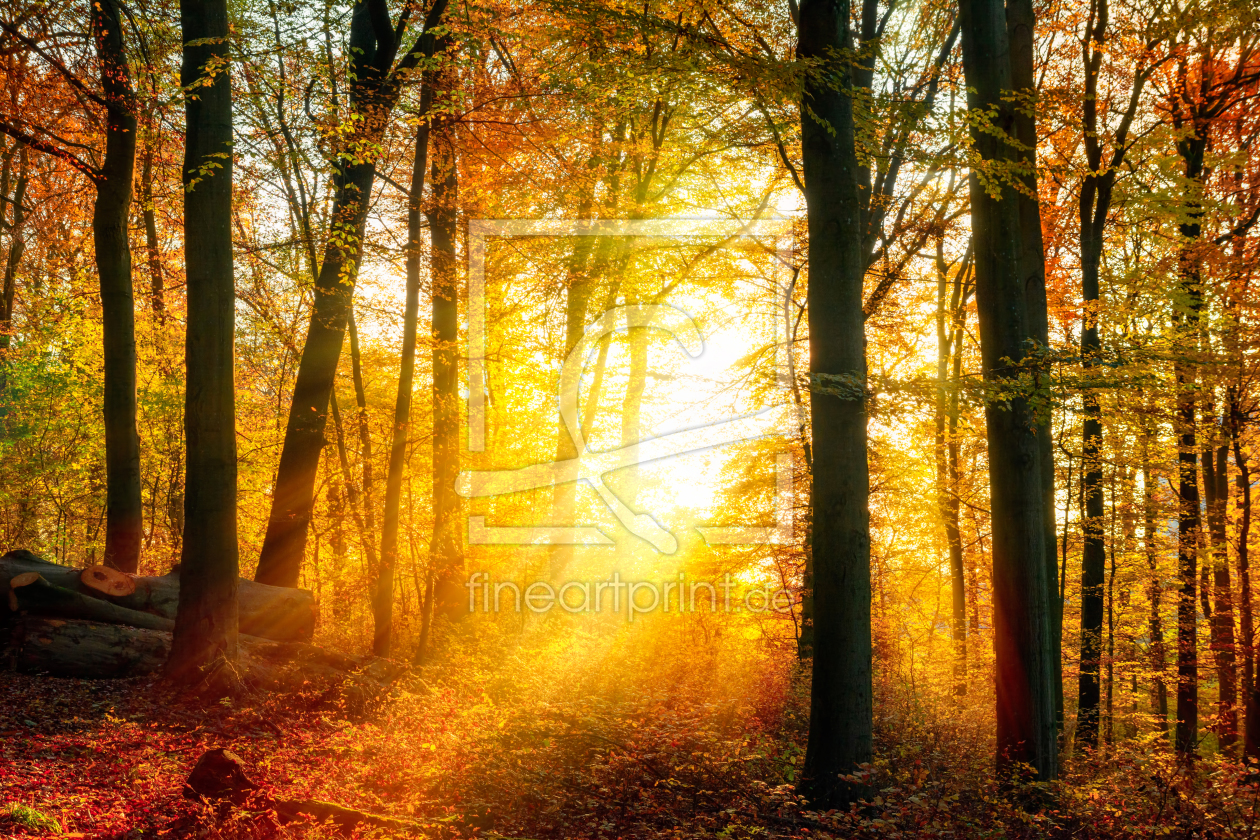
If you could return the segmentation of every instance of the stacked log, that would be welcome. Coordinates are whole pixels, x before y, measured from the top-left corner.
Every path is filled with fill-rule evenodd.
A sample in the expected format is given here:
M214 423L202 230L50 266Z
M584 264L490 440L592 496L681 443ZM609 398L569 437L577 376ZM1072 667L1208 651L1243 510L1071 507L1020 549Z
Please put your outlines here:
M163 666L171 646L171 632L125 625L27 615L15 620L10 636L9 653L11 667L23 672L80 678L123 678L157 674ZM304 643L271 641L243 635L239 637L239 668L243 682L253 690L290 691L338 689L343 696L364 700L385 688L406 670L396 663L373 657L353 657Z
M147 613L173 622L178 608L179 578L177 569L163 576L131 576L103 566L95 566L82 570L48 562L27 551L19 550L6 553L0 560L0 597L7 594L10 608L16 610L10 581L25 574L36 573L49 585L89 598L101 600L131 611ZM240 633L276 641L310 641L313 635L316 617L314 597L309 590L272 586L240 578L238 585ZM125 620L121 622L154 629L169 629ZM87 614L61 615L68 618L95 618ZM108 618L96 618L105 621L115 621Z
M9 632L0 634L0 647L7 641L7 666L24 672L76 678L128 678L160 673L169 654L179 594L178 569L164 576L133 576L99 565L80 570L51 563L23 550L0 556L0 615ZM383 691L406 670L401 665L374 657L352 657L305 643L313 634L315 618L314 599L309 591L269 586L241 579L239 659L235 664L243 685L258 690L335 693L338 700L357 707Z

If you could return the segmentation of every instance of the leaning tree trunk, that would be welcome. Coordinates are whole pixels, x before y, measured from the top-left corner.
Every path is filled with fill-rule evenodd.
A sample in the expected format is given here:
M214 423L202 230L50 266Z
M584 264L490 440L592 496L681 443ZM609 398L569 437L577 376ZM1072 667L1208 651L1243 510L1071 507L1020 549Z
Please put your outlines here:
M412 177L408 197L408 236L406 256L406 295L402 351L386 483L379 567L374 595L374 654L387 657L391 649L394 575L397 564L402 484L410 423L416 350L420 283L421 204L428 158L430 123L428 117L433 97L432 74L426 73L422 81L419 121L416 132ZM427 604L421 604L422 611L427 611Z
M852 802L863 789L840 778L870 760L873 750L867 437L866 430L866 363L862 303L863 277L857 157L853 97L845 91L853 69L837 58L852 43L849 0L803 0L798 11L798 56L808 64L801 103L802 145L809 248L808 317L809 321L813 479L813 668L809 734L802 783L807 795L821 806Z
M313 507L315 483L330 399L353 296L370 197L375 178L376 158L355 153L334 174L331 231L316 282L311 317L296 377L274 488L270 516L254 580L280 586L297 586ZM391 71L398 44L377 39L388 26L377 28L367 2L359 1L353 9L349 38L353 59L352 109L355 113L354 134L347 142L350 149L379 149L403 79L425 58L433 55L434 36L432 31L446 6L445 0L435 0L427 13L424 30L416 44Z
M138 569L143 533L139 442L136 419L136 355L131 260L128 233L136 148L137 123L134 97L123 39L121 15L116 0L96 0L90 4L93 32L107 108L105 154L96 182L97 192L93 216L93 235L102 306L106 475L106 526L104 563L130 573Z
M993 598L996 671L997 763L1003 772L1030 765L1040 780L1052 780L1057 772L1055 657L1042 465L1042 445L1037 432L1040 421L1026 394L1008 391L1018 385L1028 341L1039 339L1035 300L1030 304L1024 270L1032 260L1023 249L1036 247L1026 237L1017 190L1007 184L992 195L973 168L970 179L977 304L985 380L990 387L1004 392L986 402L986 424L989 454L993 544ZM1006 167L1019 159L1019 152L1001 138L1017 136L1012 101L1013 79L1004 5L998 0L962 0L960 5L964 67L972 112L993 120L995 131L973 124L972 139L983 167Z
M197 684L218 660L233 661L237 658L238 608L237 481L233 368L235 295L231 230L232 198L232 110L229 62L229 26L226 0L181 0L180 12L184 50L181 83L187 91L196 85L197 96L186 97L184 236L187 300L185 435L186 465L183 550L181 555L179 601L167 674L176 683Z

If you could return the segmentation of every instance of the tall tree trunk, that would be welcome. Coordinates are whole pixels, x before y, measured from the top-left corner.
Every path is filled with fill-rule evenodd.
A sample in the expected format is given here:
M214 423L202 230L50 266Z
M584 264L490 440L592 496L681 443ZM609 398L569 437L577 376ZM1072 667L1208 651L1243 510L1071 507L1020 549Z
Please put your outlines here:
M142 154L141 183L142 214L145 233L145 241L148 267L150 276L150 306L155 316L162 322L165 317L165 284L157 229L153 187L153 161L154 155L153 142L151 138Z
M128 234L135 159L137 125L134 96L123 39L121 16L116 0L96 0L91 3L91 23L107 106L105 156L96 180L97 192L93 216L93 235L102 306L106 472L106 530L104 559L106 564L133 574L138 568L143 535L139 441L136 419L136 356L131 261Z
M1251 474L1248 459L1242 448L1241 436L1243 420L1237 389L1230 390L1231 437L1237 470L1237 479L1239 520L1237 551L1240 587L1240 607L1243 665L1243 692L1245 707L1244 734L1244 758L1251 761L1260 761L1260 692L1255 671L1255 646L1249 562L1249 534L1251 523Z
M1197 553L1200 534L1200 502L1198 485L1197 432L1197 371L1191 356L1198 350L1203 300L1202 281L1194 249L1200 234L1199 205L1192 196L1189 217L1180 227L1182 242L1179 273L1183 300L1174 305L1174 322L1179 331L1180 347L1174 362L1174 372L1177 389L1175 426L1178 434L1179 503L1178 551L1181 586L1178 608L1178 664L1176 750L1187 758L1198 750L1198 682L1196 594L1197 580ZM1178 147L1188 181L1194 183L1201 179L1206 142L1200 134L1179 140Z
M1020 236L1023 246L1019 260L1019 272L1026 299L1026 316L1032 338L1041 349L1049 349L1044 250L1036 169L1036 151L1038 147L1034 104L1038 95L1035 72L1035 17L1033 0L1008 0L1005 11L1009 42L1012 89L1017 99L1012 120L1013 134L1019 144L1013 151L1020 161L1019 174L1023 187L1015 193L1019 209ZM1053 673L1052 691L1057 731L1063 729L1064 707L1062 668L1062 610L1057 593L1057 553L1052 416L1047 405L1034 412L1040 465L1042 530L1045 543L1043 557L1049 613L1050 655ZM1043 371L1034 369L1042 377Z
M1102 487L1101 438L1102 429L1098 395L1087 391L1083 398L1085 403L1082 491L1085 495L1086 518L1083 524L1080 667L1078 686L1078 718L1075 738L1078 746L1093 747L1097 745L1099 725L1101 641L1104 607L1103 588L1105 581L1106 548L1103 533L1104 504ZM1097 328L1083 330L1082 346L1087 342L1084 337L1092 332L1095 343L1091 349L1097 350ZM1087 369L1093 364L1087 361Z
M433 98L432 77L427 73L422 81L419 121L416 131L412 177L408 195L408 235L406 255L406 293L402 350L386 482L379 569L374 594L374 632L373 649L376 656L389 657L392 641L392 597L394 573L397 566L401 497L411 411L417 336L420 287L420 266L421 210L428 156L430 123L427 118ZM426 593L421 608L423 626L417 658L422 658L426 647L431 612L432 572L426 575Z
M1042 459L1038 414L1024 394L1002 395L1010 399L986 401L993 539L993 590L997 715L997 762L1003 772L1024 764L1031 766L1041 781L1055 778L1057 771L1056 673L1051 598ZM1034 259L1023 251L1037 243L1025 241L1018 192L1008 184L992 195L973 168L970 185L977 301L984 375L991 388L1009 388L1021 372L1017 366L1026 358L1026 342L1039 339L1035 302L1030 305L1026 269ZM964 67L972 113L992 114L996 132L973 125L972 140L983 166L1006 166L1020 155L1002 136L1017 136L1012 102L1013 78L1004 5L998 0L962 0L960 5Z
M453 128L447 127L433 138L432 205L427 213L431 238L433 409L433 450L432 507L434 519L430 550L430 568L434 576L434 609L449 616L458 614L465 609L464 589L457 579L462 569L461 535L458 526L459 500L454 489L459 467L459 399L457 374L458 306L456 246L458 194L458 180Z
M959 696L967 694L967 646L966 583L959 517L960 509L956 479L957 465L958 378L949 376L955 366L951 362L954 358L961 359L962 341L961 319L964 313L963 287L966 265L960 266L954 282L954 291L948 306L950 320L947 333L946 315L947 309L948 268L943 255L944 238L941 234L936 241L936 263L938 278L938 295L936 321L938 346L936 408L936 454L938 509L944 526L949 557L951 584L951 624L954 647L954 693Z
M810 276L808 289L813 475L812 483L814 644L810 723L802 786L819 805L849 802L862 793L860 787L839 779L872 756L871 594L865 394L867 376L862 304L863 274L853 97L847 91L852 70L838 54L852 47L849 0L803 0L798 13L798 56L811 64L804 81L801 112L803 165L808 222Z
M188 310L186 349L187 380L185 418L187 460L183 549L181 557L179 604L166 673L177 683L194 684L213 676L211 671L220 660L234 661L237 655L238 609L237 481L233 369L235 296L231 232L232 188L232 108L229 69L229 26L226 0L181 0L180 12L184 47L181 83L186 91L196 87L197 95L185 99L186 117L184 233Z
M1129 129L1136 112L1145 77L1138 75L1126 109L1117 128L1110 162L1104 161L1103 132L1099 126L1099 80L1103 61L1108 51L1109 0L1091 0L1086 27L1087 41L1082 53L1084 84L1081 128L1088 170L1082 182L1078 206L1078 217L1081 261L1082 317L1081 351L1087 378L1097 371L1101 346L1099 331L1100 297L1100 274L1106 228L1113 199L1116 174L1127 155ZM1084 391L1083 448L1084 469L1082 490L1086 507L1082 569L1082 624L1077 743L1094 744L1097 734L1098 704L1098 642L1101 633L1104 550L1101 526L1103 511L1099 454L1103 446L1100 403L1096 391Z
M1237 741L1237 684L1232 585L1229 569L1226 526L1228 491L1228 447L1221 438L1221 431L1213 422L1209 422L1204 434L1203 465L1203 479L1212 563L1212 583L1213 607L1210 617L1210 644L1216 665L1218 682L1218 712L1217 729L1219 745L1223 750L1230 747ZM1204 415L1214 420L1215 412L1213 401L1205 397Z
M1114 593L1116 570L1116 519L1119 506L1116 491L1116 467L1113 465L1111 473L1111 523L1109 539L1109 567L1107 577L1106 608L1107 616L1106 673L1106 700L1105 704L1106 724L1104 732L1104 741L1110 747L1114 739L1115 640L1115 622Z
M371 435L357 329L352 300L347 316L348 332L350 339L352 377L356 406L356 423L360 444L361 489L364 546L371 546L375 538L375 506L373 496L373 455ZM368 574L376 574L378 570L373 551L369 548L367 552L369 563Z
M9 246L4 265L3 284L0 288L0 422L7 416L8 357L12 339L14 306L16 291L17 272L24 252L25 195L29 178L29 160L27 147L23 145L16 149L19 165L12 201L13 210L12 219L8 224ZM5 163L3 187L0 191L0 199L7 201L12 150ZM4 208L0 208L0 220L4 214Z
M592 281L590 261L596 237L579 236L570 256L565 293L565 346L558 392L563 395L570 390L576 391L579 383L570 381L569 377L580 377L580 370L575 370L564 364L583 336ZM577 481L572 480L560 480L554 487L552 493L552 522L559 526L572 523L576 502ZM572 545L555 545L550 547L547 573L550 580L557 581L572 559ZM560 462L570 461L579 455L566 425L561 420L556 433L555 461ZM578 209L578 219L587 220L592 214L594 183L584 190ZM591 159L592 168L598 158L598 152L594 152ZM593 142L598 146L602 141L602 137L595 137Z
M1197 647L1197 607L1196 603L1199 514L1199 498L1197 477L1195 377L1192 365L1180 356L1174 365L1178 392L1176 402L1176 423L1178 434L1179 509L1178 524L1178 565L1181 584L1178 606L1177 659L1177 720L1175 742L1178 753L1191 755L1197 750L1198 690ZM1197 308L1192 317L1197 321Z
M314 499L314 489L329 403L354 291L367 212L375 175L376 157L354 153L334 174L331 232L315 287L311 317L296 377L272 499L272 506L255 579L272 585L295 586L298 581ZM434 0L428 11L423 35L392 71L397 44L387 19L382 27L373 22L372 0L360 0L353 9L349 40L353 57L351 103L356 116L350 147L357 149L379 148L406 71L433 54L435 40L432 30L446 6L446 0Z
M1156 516L1154 492L1154 479L1150 463L1150 443L1152 435L1147 425L1150 421L1144 418L1141 441L1141 463L1143 487L1143 541L1149 572L1148 596L1150 605L1149 624L1150 646L1149 659L1153 682L1153 705L1157 725L1162 733L1168 733L1168 697L1164 674L1166 663L1166 651L1161 612L1162 583L1158 569L1158 547L1156 543Z

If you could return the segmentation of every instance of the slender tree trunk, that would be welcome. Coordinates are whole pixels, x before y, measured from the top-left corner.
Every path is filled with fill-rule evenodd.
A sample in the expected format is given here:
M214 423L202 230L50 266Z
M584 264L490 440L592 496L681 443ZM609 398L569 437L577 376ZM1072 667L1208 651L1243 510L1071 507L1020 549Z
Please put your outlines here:
M9 228L9 247L4 266L3 284L0 288L0 421L7 415L8 357L12 339L14 306L16 291L17 272L24 252L25 195L29 178L29 160L27 147L23 144L17 151L19 166L12 201L13 213ZM0 189L0 197L7 199L11 158L6 159L3 189ZM0 218L3 218L3 208L0 208Z
M1155 478L1150 471L1150 434L1143 420L1142 445L1142 540L1150 576L1149 586L1150 616L1150 671L1153 681L1155 723L1163 733L1168 734L1168 685L1164 683L1164 669L1168 663L1168 656L1164 646L1164 634L1163 619L1160 615L1160 599L1163 593L1163 585L1159 578L1159 549L1155 541Z
M432 507L434 519L430 550L430 567L434 575L434 609L452 617L466 610L463 586L457 578L462 570L462 544L458 524L459 501L454 489L459 467L459 399L457 374L458 306L456 248L458 185L453 129L448 128L432 138L434 159L431 174L433 193L431 209L427 213L431 235L433 407L433 450Z
M370 598L375 610L376 601L375 581L381 575L374 542L376 538L375 505L373 494L374 482L374 462L372 440L353 299L351 300L347 318L347 330L350 342L351 374L356 406L355 423L360 445L360 483L361 519L358 523L367 561L366 576L374 582ZM335 388L330 394L330 404L335 398ZM344 450L339 456L345 457ZM339 428L338 435L343 435Z
M946 322L948 276L943 253L943 236L937 236L936 261L938 277L938 296L936 321L938 345L936 409L936 458L938 506L945 532L949 556L951 583L952 634L954 645L954 693L959 696L967 694L967 632L965 572L959 521L958 487L954 478L957 467L957 447L956 440L958 379L950 377L952 356L961 356L961 332L959 328L964 266L960 267L954 283L954 293L949 310L951 315L948 333Z
M180 9L184 54L181 83L186 91L196 84L197 96L185 99L186 119L184 234L188 306L185 424L187 459L183 552L181 558L179 604L166 674L177 683L195 684L212 677L217 662L233 662L237 656L238 614L237 482L233 366L235 296L231 232L232 186L232 109L229 70L229 26L226 0L182 0Z
M417 339L420 280L421 209L428 158L430 123L426 116L430 110L433 94L431 77L426 73L421 90L420 121L417 126L413 159L413 171L408 196L408 236L406 256L406 293L402 350L388 466L381 544L380 563L374 594L374 653L378 656L389 656L391 647L393 578L397 566L402 484L410 423ZM426 575L425 601L422 605L422 633L417 658L422 659L426 648L431 614L432 572Z
M1213 609L1210 615L1210 645L1214 656L1218 680L1218 711L1217 730L1220 747L1228 750L1237 740L1237 685L1232 584L1229 569L1226 524L1228 493L1228 445L1215 445L1221 433L1214 423L1209 423L1205 435L1205 447L1203 451L1203 478L1212 568ZM1214 418L1215 412L1211 399L1205 401L1204 416Z
M1199 508L1195 422L1196 417L1195 380L1193 369L1188 362L1180 359L1174 364L1178 391L1177 400L1178 458L1179 478L1178 563L1181 586L1178 604L1177 665L1177 721L1175 741L1178 753L1191 756L1197 749L1198 672L1197 667L1197 607L1196 603Z
M1022 765L1031 766L1041 781L1057 775L1056 669L1050 567L1047 538L1040 421L1026 396L1017 393L1001 403L991 399L986 404L993 539L993 589L997 716L997 762L1003 773ZM1024 273L1034 259L1023 251L1036 245L1026 240L1018 193L1011 185L992 195L973 168L970 179L977 304L985 380L992 388L1010 388L1021 371L1008 366L1026 359L1026 342L1039 339L1037 303L1029 301L1028 285L1037 281ZM1020 154L1000 137L1017 135L1011 96L1014 89L1005 6L997 0L962 0L960 6L964 68L972 111L992 114L997 132L973 126L972 141L983 165L1006 166Z
M863 268L853 98L845 92L852 70L837 55L852 46L849 0L805 0L799 5L798 56L812 65L805 79L802 104L802 151L808 221L810 278L808 290L813 474L812 493L814 630L810 725L802 785L813 801L822 805L847 803L861 794L861 787L839 779L872 756L871 595L865 390L867 376L862 304Z
M1110 560L1107 578L1106 606L1107 616L1106 681L1106 725L1104 733L1104 741L1110 747L1114 740L1115 635L1114 591L1116 570L1116 517L1118 507L1116 493L1116 469L1113 465L1111 483L1111 520L1109 554Z
M106 470L106 529L104 563L127 572L137 572L143 535L139 441L136 420L136 357L131 262L128 234L135 159L137 126L134 97L122 34L121 15L116 0L97 0L90 4L93 34L107 106L105 156L96 181L97 193L93 216L95 256L99 277L102 309Z
M1260 761L1260 692L1255 671L1255 647L1249 562L1249 534L1251 523L1251 484L1249 462L1242 448L1241 435L1243 419L1237 391L1232 389L1230 402L1232 442L1237 470L1238 507L1239 515L1237 554L1239 570L1241 627L1243 663L1243 693L1245 705L1244 738L1244 758L1253 761Z
M146 146L142 155L141 184L142 215L145 231L145 241L150 281L150 305L155 316L162 322L165 317L165 284L157 229L153 187L153 165L154 151L151 140Z
M565 294L566 337L558 393L562 394L577 389L578 383L568 381L569 377L580 377L580 371L575 371L564 364L582 337L586 323L586 314L592 281L590 261L596 237L579 236L570 257ZM554 487L552 493L552 522L559 525L572 523L576 502L577 482L572 480L560 480ZM557 581L572 559L572 545L555 545L550 547L547 573L550 580ZM558 424L555 451L555 460L560 463L575 458L578 454L566 425L562 421ZM591 216L593 205L593 184L584 193L578 207L578 218L584 220ZM592 154L592 166L598 158L598 152ZM603 137L596 137L593 142L598 146Z
M361 550L367 565L365 574L371 575L378 565L373 533L369 531L364 519L360 504L359 488L350 465L338 401L335 390L330 395L330 406L333 423L335 445L341 469L346 495L359 538Z
M1106 548L1103 533L1104 507L1102 485L1101 444L1102 425L1097 394L1087 391L1083 400L1085 405L1082 490L1085 495L1086 518L1083 524L1084 537L1082 565L1080 672L1078 686L1078 718L1075 738L1078 746L1091 748L1097 745L1099 726L1101 639L1104 607L1103 588L1105 581ZM1093 334L1096 342L1097 329L1085 329L1082 336Z
M1181 588L1178 606L1178 664L1176 749L1181 756L1190 757L1196 753L1198 740L1198 681L1196 592L1197 582L1197 553L1200 534L1200 507L1197 454L1197 371L1191 356L1198 348L1201 325L1202 283L1193 248L1199 237L1200 227L1197 213L1192 213L1188 221L1181 225L1182 246L1180 278L1184 302L1174 305L1174 322L1180 332L1180 348L1173 365L1177 390L1175 423L1178 437L1179 501L1178 552ZM1196 182L1201 176L1206 143L1199 137L1191 137L1177 143L1189 181ZM1192 211L1199 206L1192 201Z

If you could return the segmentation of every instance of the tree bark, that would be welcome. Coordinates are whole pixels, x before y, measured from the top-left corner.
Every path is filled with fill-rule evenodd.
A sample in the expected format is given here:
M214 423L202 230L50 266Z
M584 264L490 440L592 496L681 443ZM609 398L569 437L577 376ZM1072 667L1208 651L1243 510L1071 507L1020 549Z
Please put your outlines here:
M1197 214L1193 212L1180 227L1182 242L1179 274L1184 303L1174 304L1173 320L1180 333L1180 347L1174 362L1174 372L1177 389L1175 426L1178 434L1179 506L1178 551L1181 586L1178 608L1178 665L1176 751L1186 758L1195 754L1198 740L1198 682L1196 594L1197 590L1197 555L1200 526L1200 502L1198 484L1197 433L1197 371L1191 355L1198 349L1203 301L1202 281L1193 248L1201 232ZM1200 133L1178 141L1178 148L1188 181L1196 182L1201 178L1206 141ZM1191 197L1191 211L1198 206Z
M837 54L852 47L849 0L803 0L798 15L798 56L810 64L805 77L801 108L803 166L808 228L810 277L808 289L813 473L812 493L814 622L810 723L802 786L813 802L826 806L851 802L862 794L862 787L840 779L872 757L871 601L866 414L866 368L863 305L863 268L853 96L848 92L853 70Z
M169 631L173 629L175 623L170 619L148 613L130 609L53 584L36 572L29 572L10 581L12 597L9 605L12 610L47 617L67 619L79 619L151 629Z
M1150 643L1149 659L1153 682L1153 702L1156 724L1162 733L1168 733L1168 697L1164 674L1166 663L1166 651L1161 612L1162 585L1158 569L1158 548L1155 537L1156 526L1155 521L1154 476L1151 470L1149 449L1151 434L1146 425L1149 421L1144 419L1141 442L1141 462L1143 486L1143 542L1149 570L1148 597L1150 603L1149 624Z
M181 85L197 94L185 97L186 139L183 178L185 192L184 229L187 299L185 434L186 462L183 547L181 556L178 610L166 673L173 682L196 685L217 661L234 662L237 656L238 608L237 481L233 371L235 295L231 230L232 194L232 113L227 0L181 0L180 13L184 47Z
M1053 779L1057 772L1056 673L1051 600L1042 460L1038 413L1024 393L1003 393L986 401L993 539L993 591L997 714L997 763L1002 773L1023 765L1031 766L1041 781ZM1010 185L986 188L976 168L971 169L970 184L977 299L984 376L990 387L1002 391L1017 383L1029 340L1038 341L1039 326L1028 286L1037 280L1024 274L1033 259L1023 251L1037 243L1026 241L1017 191ZM964 69L969 90L969 106L975 119L993 119L992 130L973 125L971 138L985 170L1019 161L1019 154L1001 135L1017 137L1016 117L1011 101L1014 89L1005 8L999 0L963 0L960 4Z
M960 512L957 477L958 374L950 371L960 371L966 296L963 289L967 263L958 267L952 296L947 305L948 267L943 256L944 238L942 233L936 239L936 263L938 279L938 294L936 319L938 350L935 430L938 509L945 531L950 567L951 591L951 629L954 646L954 693L959 696L967 694L968 629L966 611L966 582L959 516Z
M160 672L172 649L172 633L159 630L81 620L25 616L15 620L8 639L7 653L12 667L23 672L84 679L143 677ZM377 694L406 670L396 663L369 657L354 657L303 643L278 643L241 634L238 667L242 680L252 687L278 691L299 691L305 693L338 689L336 696L327 699L361 701Z
M136 355L131 260L128 233L135 161L137 124L131 78L123 41L122 22L117 0L95 0L90 4L92 29L107 107L105 153L96 181L96 198L93 215L93 236L102 307L106 476L106 528L104 558L106 564L133 574L138 569L143 535L139 441L136 418Z
M275 585L296 586L299 578L314 501L314 489L329 404L362 251L362 237L375 174L376 158L371 154L350 158L334 174L331 232L315 287L311 317L295 382L273 494L272 505L255 580ZM349 41L353 54L351 104L357 118L349 149L378 148L406 74L425 58L433 56L435 38L432 31L446 6L446 0L436 0L428 11L422 36L394 68L397 46L389 24L378 28L373 22L389 12L374 5L379 0L361 0L354 6Z
M1260 760L1260 700L1255 671L1255 645L1249 560L1249 536L1252 512L1251 497L1251 473L1248 459L1242 448L1241 438L1243 419L1237 389L1230 389L1230 432L1237 470L1236 486L1238 491L1237 504L1239 515L1237 552L1240 588L1241 649L1243 662L1244 736L1244 758L1253 761Z
M1006 13L1012 83L1015 100L1012 122L1013 134L1019 145L1013 150L1020 163L1017 171L1023 187L1015 192L1019 210L1020 237L1023 245L1019 261L1019 275L1024 285L1029 330L1037 348L1049 350L1044 250L1039 201L1036 156L1038 145L1034 105L1038 94L1035 72L1035 17L1033 0L1007 0ZM1034 410L1040 466L1044 557L1053 679L1052 691L1057 731L1063 729L1064 707L1062 668L1062 610L1057 593L1057 553L1053 447L1051 406L1047 402ZM1045 366L1034 366L1033 372L1042 385L1047 374Z
M13 314L16 289L17 272L24 250L23 230L25 223L25 195L29 178L29 162L27 146L23 145L16 149L19 165L12 201L13 211L12 220L8 223L9 237L9 247L4 266L3 284L0 288L0 421L7 415L8 357L13 331ZM6 156L3 188L0 192L0 197L8 199L8 179L11 163L11 157ZM4 209L0 208L0 220Z
M152 311L159 321L163 322L165 318L165 281L161 257L160 243L158 237L153 188L153 166L154 150L151 140L143 151L141 173L141 199L143 203L142 214L145 233L145 242L150 281L149 297Z
M1203 478L1212 569L1213 608L1210 617L1210 645L1216 665L1218 686L1218 713L1216 725L1219 746L1228 750L1237 740L1237 683L1232 584L1229 567L1226 526L1228 494L1228 447L1223 442L1216 446L1220 431L1213 423L1209 423L1203 453ZM1215 409L1210 401L1205 406L1205 415L1214 418Z
M146 612L169 619L175 619L178 611L180 583L179 568L163 576L132 576L133 591L123 595L108 595L84 583L84 576L89 571L47 562L28 552L18 550L0 557L0 601L6 595L10 578L34 571L53 584L90 597L103 599L131 610ZM241 631L250 635L280 641L310 641L317 618L315 600L310 590L272 586L238 579L238 599Z

